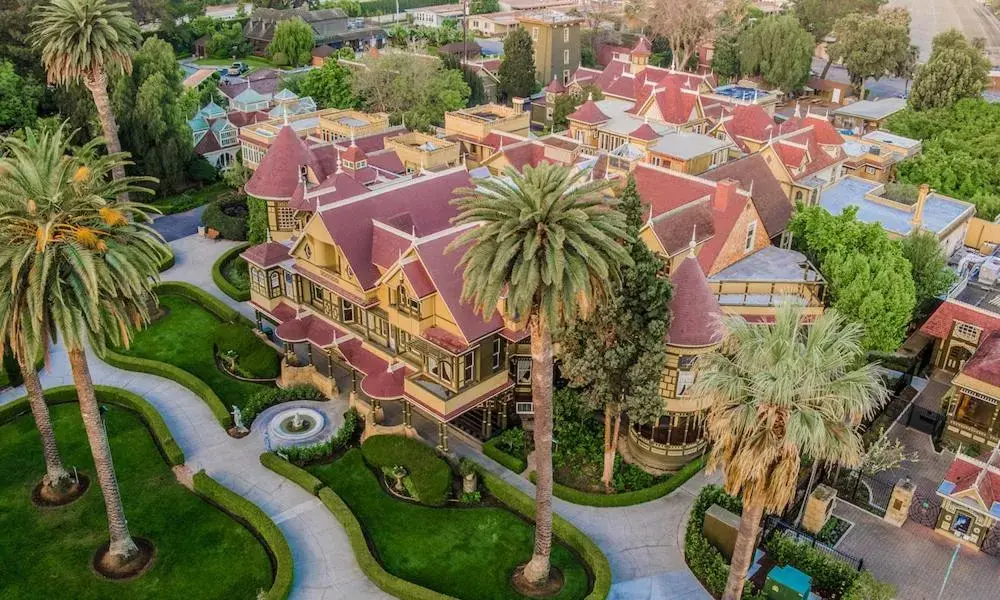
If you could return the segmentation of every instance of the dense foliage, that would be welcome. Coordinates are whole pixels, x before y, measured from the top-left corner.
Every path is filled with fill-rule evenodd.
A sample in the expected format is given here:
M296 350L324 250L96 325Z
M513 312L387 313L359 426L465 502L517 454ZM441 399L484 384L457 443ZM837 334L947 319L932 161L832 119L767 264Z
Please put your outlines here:
M820 269L827 281L827 304L849 319L864 326L863 347L867 350L893 351L902 340L916 304L916 293L911 268L898 242L890 240L884 229L877 223L866 224L857 220L855 211L849 210L835 217L819 206L799 207L788 225L797 246Z
M321 68L310 70L304 77L299 85L299 96L311 96L319 108L354 108L358 102L352 91L350 71L335 60L327 59Z
M685 532L684 552L687 565L712 596L718 597L725 588L729 573L729 566L721 554L705 537L702 532L705 514L710 507L717 504L723 508L738 515L742 513L742 504L738 498L726 494L719 485L710 485L701 489L692 507Z
M241 322L220 324L215 332L215 344L220 357L228 357L232 360L238 375L249 378L274 378L278 376L280 368L280 360L273 348L257 337L251 329Z
M360 433L363 426L363 422L358 412L352 408L344 416L344 422L338 430L336 434L327 441L305 446L295 446L282 449L282 453L292 462L305 463L330 457L335 453L351 444Z
M923 230L901 240L902 255L909 261L915 288L916 307L914 318L918 321L929 314L937 297L947 291L955 278L954 272L949 268L940 243L935 234Z
M43 95L43 88L39 80L29 73L22 76L16 70L13 64L7 60L0 59L0 134L23 127L32 125L37 117L38 107Z
M830 58L842 60L856 90L861 90L864 80L870 77L877 78L887 75L902 77L911 74L917 58L917 48L910 43L910 13L904 8L881 10L878 14L850 14L842 18L836 23L833 34L837 41L829 46Z
M302 384L291 386L287 388L272 388L264 389L251 396L242 411L242 418L245 425L249 427L257 416L266 409L279 404L292 401L321 401L326 399L322 393L311 385Z
M248 241L248 201L246 197L234 196L220 199L210 203L206 206L201 216L202 225L207 229L212 229L218 232L222 238L237 241Z
M504 40L504 55L499 68L499 87L500 93L505 100L516 97L528 97L535 88L535 73L533 44L528 30L518 27L508 33Z
M592 99L596 101L602 100L604 97L600 88L591 84L584 85L580 93L568 93L559 95L556 99L553 108L552 125L551 127L553 132L565 131L568 127L568 121L567 117L575 111L579 105L588 99Z
M284 66L289 65L295 67L307 64L311 61L311 52L314 47L314 39L312 27L300 18L281 20L275 28L273 37L267 48L267 52L276 66Z
M951 106L960 99L980 96L989 82L989 74L991 63L985 52L984 41L980 38L970 42L962 33L954 29L936 35L933 41L933 48L928 62L917 69L910 97L910 105L917 110Z
M738 38L740 72L745 75L760 75L769 84L779 88L787 93L798 90L805 84L810 75L812 57L815 45L812 37L792 15L775 15L766 18L746 29Z
M888 120L885 128L900 135L922 140L924 149L921 154L898 164L898 175L901 181L919 184L926 183L940 193L975 203L978 217L992 221L1000 212L1000 142L1000 105L970 98L961 100L949 107L917 111L909 109L898 113Z

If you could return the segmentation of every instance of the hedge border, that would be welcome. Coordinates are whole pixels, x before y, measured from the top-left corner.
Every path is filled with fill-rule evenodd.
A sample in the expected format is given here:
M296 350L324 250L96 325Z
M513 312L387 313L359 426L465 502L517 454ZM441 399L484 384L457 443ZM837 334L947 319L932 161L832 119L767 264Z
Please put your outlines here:
M343 500L331 489L305 470L283 459L272 452L261 454L260 461L263 465L278 474L285 477L319 498L346 531L355 557L360 567L369 580L383 591L404 600L458 600L452 597L442 594L395 576L385 570L372 553L359 522L354 514ZM319 486L313 490L313 481L318 482Z
M674 491L688 481L702 469L707 461L703 455L687 463L678 471L664 481L644 489L612 494L595 493L582 491L553 481L553 495L567 502L579 505L599 507L622 507L640 504L661 498ZM534 471L529 474L529 479L533 484L536 480L536 475Z
M213 295L190 283L177 281L159 282L155 287L155 292L159 295L176 295L197 303L224 322L235 322L242 321L249 324L250 320L245 318L235 309Z
M136 413L144 423L168 464L172 466L184 465L186 457L159 412L143 398L127 390L111 386L95 385L94 387L98 402L118 406ZM77 392L74 385L54 387L44 391L46 403L50 406L78 402ZM0 424L4 424L22 415L30 413L30 408L27 396L24 396L0 407Z
M590 569L594 577L594 586L592 591L586 596L584 600L605 600L610 592L612 577L610 564L607 558L597 545L584 533L558 514L553 514L553 532L561 541L577 552ZM530 520L534 520L535 510L535 501L522 491L480 466L480 475L487 490L511 509L522 514Z
M209 501L216 504L239 520L262 540L274 562L274 579L270 590L263 596L264 600L286 600L290 594L294 577L294 559L287 541L275 522L255 504L232 491L213 479L202 470L193 476L194 490Z
M212 280L221 291L234 300L239 301L247 301L251 298L249 290L244 291L238 289L226 279L222 272L222 269L224 265L245 250L250 247L251 243L244 243L233 247L221 254L212 267Z
M483 454L495 461L509 470L519 475L527 469L527 461L503 451L490 443L492 439L483 444Z
M163 258L160 262L158 266L158 272L162 273L175 265L176 259L175 255L171 249L169 255Z
M428 589L388 573L372 554L360 524L353 512L333 490L320 482L320 488L315 493L346 531L356 558L363 572L379 589L404 600L455 600L454 598ZM558 515L553 515L553 531L558 538L579 554L594 576L594 588L583 600L605 600L610 592L611 582L611 570L609 561L600 549L586 534ZM476 468L485 487L511 510L529 519L534 520L535 507L534 500L477 463ZM302 483L316 478L306 471L272 453L263 453L260 460L262 464L279 474L287 477L308 491L311 489ZM285 473L292 473L291 478Z

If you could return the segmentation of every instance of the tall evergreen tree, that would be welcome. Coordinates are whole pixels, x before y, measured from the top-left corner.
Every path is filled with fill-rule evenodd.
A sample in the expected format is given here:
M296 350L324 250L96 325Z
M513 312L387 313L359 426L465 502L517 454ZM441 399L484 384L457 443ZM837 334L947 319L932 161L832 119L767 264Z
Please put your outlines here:
M498 73L500 82L499 88L504 100L516 97L528 97L535 88L535 73L533 45L530 35L525 29L516 28L508 33L504 41L504 55Z
M659 417L663 409L663 400L659 393L659 387L666 361L666 336L670 317L668 305L672 292L669 280L662 275L664 264L638 236L643 223L642 208L634 177L630 176L620 198L620 210L624 213L628 235L626 245L634 265L622 267L620 287L587 318L571 324L561 336L562 352L562 371L574 385L583 387L583 396L590 406L604 411L604 462L602 481L607 489L611 487L622 412L627 415L630 423L651 423Z
M935 36L933 43L933 48L928 62L918 68L914 80L909 104L916 110L951 106L961 98L980 96L989 82L990 61L987 57L982 38L971 42L958 30L952 29Z
M799 90L809 78L814 45L812 36L791 15L769 16L746 29L739 37L739 69L742 74L760 74L767 83L774 85L786 92Z
M275 29L274 36L267 48L267 52L275 64L281 66L289 65L294 66L306 65L311 59L311 51L315 47L313 29L299 17L279 22Z

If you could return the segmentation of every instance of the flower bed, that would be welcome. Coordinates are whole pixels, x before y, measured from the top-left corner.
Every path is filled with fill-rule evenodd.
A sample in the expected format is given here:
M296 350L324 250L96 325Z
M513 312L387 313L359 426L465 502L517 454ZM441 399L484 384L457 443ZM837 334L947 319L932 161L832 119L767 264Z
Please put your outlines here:
M527 455L525 433L521 428L511 428L492 438L483 444L483 453L508 469L518 474L522 473L527 467Z
M247 301L250 297L250 283L247 263L240 257L241 253L248 248L250 244L241 244L226 251L214 262L212 269L212 275L213 281L220 290L232 299L239 301Z
M405 479L407 490L413 498L424 504L437 507L445 504L451 491L452 473L447 463L441 459L434 449L419 441L397 435L377 435L369 438L362 444L361 448L365 461L379 469L391 469L399 465L405 469Z

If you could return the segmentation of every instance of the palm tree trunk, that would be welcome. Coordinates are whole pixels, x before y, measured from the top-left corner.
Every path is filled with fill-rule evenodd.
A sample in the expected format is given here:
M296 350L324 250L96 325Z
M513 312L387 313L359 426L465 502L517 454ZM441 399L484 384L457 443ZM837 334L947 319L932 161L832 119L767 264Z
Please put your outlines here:
M802 501L794 524L797 529L800 525L804 516L805 508L815 482L819 461L815 459L813 462L809 480L805 491L805 495Z
M85 353L82 348L69 348L68 355L74 381L77 391L82 418L90 445L97 476L105 503L110 537L109 553L113 560L123 563L136 554L137 548L129 533L113 464L106 432L98 404Z
M57 492L65 492L71 484L70 475L63 465L40 380L34 364L28 357L22 347L17 354L18 363L22 374L30 408L42 441L42 447L46 468L46 474L43 481L46 486Z
M615 459L617 447L617 442L620 430L621 414L618 405L613 404L605 407L604 455L603 471L601 480L607 491L611 489L614 470Z
M739 530L731 562L729 575L722 600L741 600L746 575L751 563L756 545L757 537L763 512L763 505L757 504L755 505L745 505L742 513Z
M105 72L99 68L90 72L84 79L85 85L92 95L98 114L102 129L102 134L105 139L106 147L109 154L122 152L115 115L112 109L108 92L108 80ZM121 179L125 177L124 167L119 164L113 168L112 175L115 180ZM118 198L127 200L127 194L123 193Z
M529 584L539 585L548 581L552 538L552 487L553 483L552 446L553 433L552 390L553 357L551 333L540 315L531 316L530 328L532 363L531 367L533 414L533 427L536 480L535 540L532 558L524 567L522 575Z

